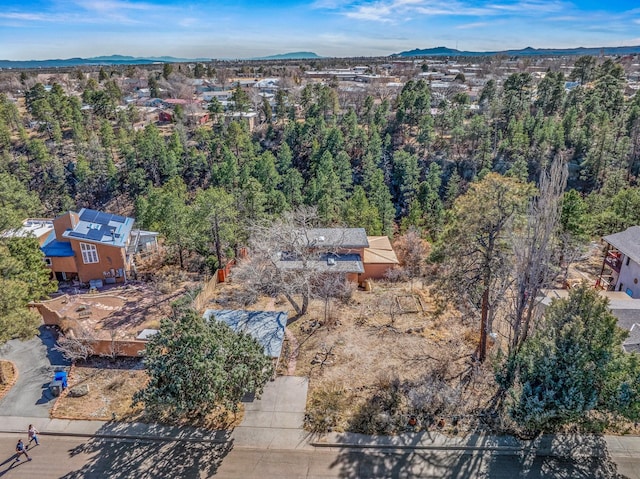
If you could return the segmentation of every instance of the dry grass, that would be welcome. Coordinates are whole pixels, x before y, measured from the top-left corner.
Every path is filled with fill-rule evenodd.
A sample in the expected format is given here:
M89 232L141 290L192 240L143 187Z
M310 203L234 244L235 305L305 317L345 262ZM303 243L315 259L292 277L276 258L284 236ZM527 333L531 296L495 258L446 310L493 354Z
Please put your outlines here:
M331 305L330 319L325 323L324 302L311 300L308 314L287 326L297 342L285 341L279 372L286 375L289 359L295 357L295 375L310 377L310 387L307 408L307 427L312 430L346 430L375 433L395 433L402 428L409 414L420 413L409 397L419 384L430 383L435 375L461 394L456 415L470 415L486 406L496 390L492 375L473 370L469 360L477 345L476 323L467 320L454 308L449 305L445 308L436 300L429 286L420 282L408 283L375 282L372 292L357 290L347 305L335 300ZM247 308L233 301L234 292L240 285L222 283L208 307ZM261 310L273 308L286 311L291 319L296 315L284 298L261 298L256 304L250 305L248 309ZM433 411L439 420L446 416L445 423L449 423L450 410Z
M53 418L84 420L116 420L128 422L159 422L176 425L187 425L213 429L230 429L242 422L243 414L242 408L235 414L220 408L195 423L192 418L179 419L168 417L164 418L148 417L141 406L132 407L132 398L134 393L146 385L148 378L140 360L120 360L113 362L106 359L96 358L85 365L73 367L73 372L69 378L69 387L58 400L51 414ZM89 385L89 392L86 396L75 398L68 395L70 389L81 384Z
M116 362L96 358L85 366L75 366L69 378L69 387L59 398L51 415L56 418L95 420L125 419L139 413L131 408L132 397L134 393L145 385L148 379L140 360L120 360ZM85 396L76 398L68 396L69 389L82 384L87 384L90 392Z
M11 361L0 360L0 368L2 369L3 377L5 378L5 382L0 384L0 400L9 392L15 381L17 373L15 369L14 365Z

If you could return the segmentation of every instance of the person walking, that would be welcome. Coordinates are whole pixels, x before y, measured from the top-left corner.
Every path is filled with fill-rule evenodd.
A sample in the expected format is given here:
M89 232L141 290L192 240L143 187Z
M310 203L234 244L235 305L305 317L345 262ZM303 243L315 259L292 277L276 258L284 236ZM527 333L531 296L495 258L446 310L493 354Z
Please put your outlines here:
M33 442L34 440L37 447L39 445L39 441L37 435L40 432L31 424L30 424L28 429L28 433L29 441L27 447L28 448L31 444L32 440Z
M26 456L28 461L31 461L31 459L27 453L26 450L25 446L22 440L20 438L16 446L16 457L15 461L18 462L20 461L20 457L23 453Z

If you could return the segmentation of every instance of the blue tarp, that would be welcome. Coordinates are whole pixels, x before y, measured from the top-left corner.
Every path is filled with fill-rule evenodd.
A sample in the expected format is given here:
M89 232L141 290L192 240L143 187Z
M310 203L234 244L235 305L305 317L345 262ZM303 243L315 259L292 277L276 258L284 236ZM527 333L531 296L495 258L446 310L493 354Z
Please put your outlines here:
M74 251L72 250L70 242L66 242L54 240L47 243L41 247L41 249L46 257L74 257Z
M227 310L210 310L205 310L204 318L208 320L214 318L225 323L235 331L247 333L256 339L264 347L265 355L274 358L278 358L281 353L284 336L284 332L288 317L287 312L267 311Z

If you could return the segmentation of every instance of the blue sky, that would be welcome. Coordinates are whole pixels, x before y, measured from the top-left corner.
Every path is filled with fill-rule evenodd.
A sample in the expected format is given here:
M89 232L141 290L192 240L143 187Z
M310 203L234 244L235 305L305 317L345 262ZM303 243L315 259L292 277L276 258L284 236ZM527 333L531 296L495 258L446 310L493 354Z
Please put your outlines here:
M220 58L245 58L296 51L312 51L323 56L370 56L385 55L411 49L444 46L466 50L488 51L528 47L586 47L640 45L640 3L636 0L573 0L283 0L271 2L263 0L241 0L236 2L159 0L0 0L0 59L18 60L81 57L117 54L140 56L162 56Z

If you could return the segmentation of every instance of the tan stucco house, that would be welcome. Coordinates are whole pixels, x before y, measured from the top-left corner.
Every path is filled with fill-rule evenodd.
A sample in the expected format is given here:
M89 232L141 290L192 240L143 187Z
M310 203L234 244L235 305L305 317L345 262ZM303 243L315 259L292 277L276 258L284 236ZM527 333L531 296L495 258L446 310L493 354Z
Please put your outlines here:
M51 270L53 277L60 281L77 280L83 283L100 280L106 283L118 283L126 281L133 266L133 255L143 249L154 249L157 245L157 233L132 229L135 219L127 217L84 208L78 213L69 211L53 219L28 219L23 223L23 227L11 233L12 236L35 236L38 240L45 257L45 262Z

